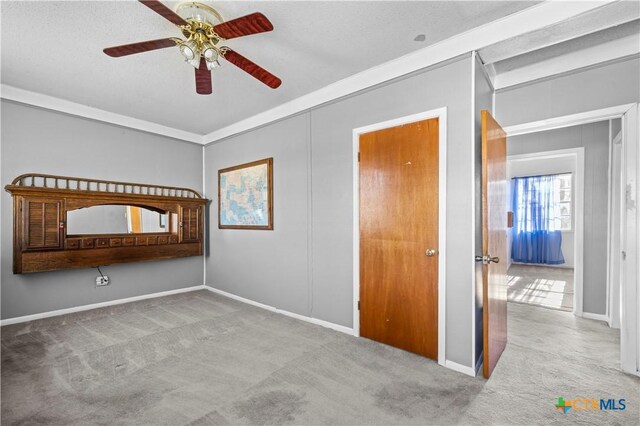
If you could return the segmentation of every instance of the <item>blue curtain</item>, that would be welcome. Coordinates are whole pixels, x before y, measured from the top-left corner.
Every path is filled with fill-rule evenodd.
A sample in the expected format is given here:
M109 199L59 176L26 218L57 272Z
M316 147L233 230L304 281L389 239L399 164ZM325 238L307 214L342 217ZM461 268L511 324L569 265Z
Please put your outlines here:
M513 179L513 195L512 199L513 215L513 239L511 255L514 262L557 265L565 263L561 248L562 237L560 229L560 215L559 194L560 182L557 175L520 177Z

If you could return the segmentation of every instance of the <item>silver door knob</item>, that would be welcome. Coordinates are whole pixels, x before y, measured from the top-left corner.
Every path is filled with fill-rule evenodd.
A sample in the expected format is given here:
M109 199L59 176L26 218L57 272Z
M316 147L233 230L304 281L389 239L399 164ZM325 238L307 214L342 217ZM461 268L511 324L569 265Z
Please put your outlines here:
M435 249L427 249L426 252L426 256L431 257L435 256L437 252Z
M487 255L483 256L475 256L475 261L480 261L484 264L487 265L491 263L499 263L500 260L499 257L491 257L490 255Z

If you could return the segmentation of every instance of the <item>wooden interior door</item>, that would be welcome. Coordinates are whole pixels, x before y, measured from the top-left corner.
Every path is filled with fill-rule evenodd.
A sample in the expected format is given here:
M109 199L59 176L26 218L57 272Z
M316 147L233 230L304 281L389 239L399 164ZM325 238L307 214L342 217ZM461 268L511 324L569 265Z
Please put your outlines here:
M507 237L507 209L506 146L506 134L488 111L482 110L482 236L483 258L483 371L484 377L489 378L506 346L507 340Z
M438 354L438 209L439 143L438 118L422 121L360 135L359 144L360 288L360 335L380 342L435 359Z
M141 208L134 206L127 206L128 212L130 231L132 233L143 233L142 225L142 221Z

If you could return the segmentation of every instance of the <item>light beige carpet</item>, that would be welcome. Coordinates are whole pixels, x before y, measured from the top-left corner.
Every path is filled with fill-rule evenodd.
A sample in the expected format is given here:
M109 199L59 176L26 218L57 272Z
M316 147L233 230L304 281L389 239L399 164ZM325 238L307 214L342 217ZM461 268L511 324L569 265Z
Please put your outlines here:
M640 379L619 372L618 332L598 322L573 317L568 313L515 304L509 306L509 344L490 381L455 372L427 359L362 338L357 338L237 302L203 290L21 324L2 327L1 425L96 425L319 424L525 424L635 424L638 420ZM627 411L561 414L554 406L558 397L627 398Z

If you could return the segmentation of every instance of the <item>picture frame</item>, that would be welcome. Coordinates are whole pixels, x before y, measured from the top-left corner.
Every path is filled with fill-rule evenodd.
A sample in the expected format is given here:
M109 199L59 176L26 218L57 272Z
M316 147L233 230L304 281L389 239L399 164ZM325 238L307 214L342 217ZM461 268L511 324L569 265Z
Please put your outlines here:
M273 158L268 158L218 170L218 229L269 230L273 230Z

